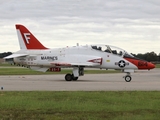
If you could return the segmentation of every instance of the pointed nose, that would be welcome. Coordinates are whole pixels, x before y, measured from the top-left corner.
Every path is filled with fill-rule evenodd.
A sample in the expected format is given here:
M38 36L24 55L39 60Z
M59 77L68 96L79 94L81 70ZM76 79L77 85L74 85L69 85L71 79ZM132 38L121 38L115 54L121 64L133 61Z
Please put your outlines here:
M148 70L156 68L155 67L155 65L153 63L149 62L148 63Z

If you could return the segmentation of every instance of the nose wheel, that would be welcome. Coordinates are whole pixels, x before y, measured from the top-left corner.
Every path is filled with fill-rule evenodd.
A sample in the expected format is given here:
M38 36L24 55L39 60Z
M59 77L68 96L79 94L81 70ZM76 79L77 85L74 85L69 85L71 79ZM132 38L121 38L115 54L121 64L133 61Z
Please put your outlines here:
M131 73L127 73L126 77L125 75L124 78L126 82L130 82L132 79L131 75L129 74Z
M127 75L124 77L126 82L130 82L132 78L130 77L132 76Z

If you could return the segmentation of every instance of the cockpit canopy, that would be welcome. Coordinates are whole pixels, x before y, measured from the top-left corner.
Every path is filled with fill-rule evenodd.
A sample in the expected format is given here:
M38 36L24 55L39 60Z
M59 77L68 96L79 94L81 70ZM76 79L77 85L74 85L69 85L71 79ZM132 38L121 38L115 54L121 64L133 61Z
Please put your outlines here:
M133 58L134 56L129 53L128 53L124 50L120 48L114 46L108 45L91 45L92 49L98 50L103 52L107 52L113 54L124 57L129 57Z

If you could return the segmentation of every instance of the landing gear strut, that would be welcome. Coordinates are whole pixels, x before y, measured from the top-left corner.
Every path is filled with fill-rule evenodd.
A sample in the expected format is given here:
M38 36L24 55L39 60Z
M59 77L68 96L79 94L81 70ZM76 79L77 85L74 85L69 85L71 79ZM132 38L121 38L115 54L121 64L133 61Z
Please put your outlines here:
M126 82L130 82L132 79L131 75L129 74L131 73L127 73L126 77L125 75L124 77Z

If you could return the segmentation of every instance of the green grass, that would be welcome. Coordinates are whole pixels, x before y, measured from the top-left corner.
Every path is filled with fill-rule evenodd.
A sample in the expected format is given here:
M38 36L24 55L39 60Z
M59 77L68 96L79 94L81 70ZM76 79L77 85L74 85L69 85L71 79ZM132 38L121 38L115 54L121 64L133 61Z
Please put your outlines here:
M156 64L156 68L160 68L160 64Z
M159 120L160 114L160 92L143 92L139 91L125 92L87 92L83 91L75 92L51 92L47 91L39 92L10 92L0 91L0 119L14 119L18 120L25 119L36 119L41 120L45 119L52 120L106 120Z

